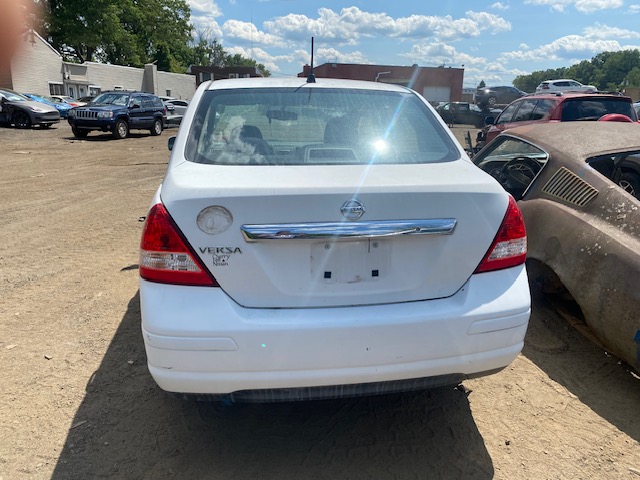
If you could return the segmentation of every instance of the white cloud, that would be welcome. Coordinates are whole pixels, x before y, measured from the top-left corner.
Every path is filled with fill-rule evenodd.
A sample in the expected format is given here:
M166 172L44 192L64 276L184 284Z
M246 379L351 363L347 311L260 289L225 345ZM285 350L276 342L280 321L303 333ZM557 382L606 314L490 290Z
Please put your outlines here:
M510 8L508 4L505 4L501 2L497 2L493 4L492 4L490 8L497 10L507 10Z
M605 51L617 51L622 49L621 45L615 40L608 40L576 35L569 35L560 38L548 44L537 47L533 49L508 52L504 53L500 56L499 61L557 61L561 60L566 61L575 61L590 58L596 54Z
M476 64L486 64L486 59L479 57L474 57L470 55L456 51L455 47L440 42L414 45L409 53L399 54L409 59L412 64L415 63L422 65L442 65L454 67L468 66Z
M466 14L478 27L482 31L487 31L492 34L509 31L511 30L511 24L507 21L500 17L486 12L479 12L467 11Z
M357 51L349 53L340 52L332 48L319 48L314 56L314 60L322 61L326 63L333 62L342 63L372 64L363 53ZM309 54L307 53L307 63L309 62L308 58Z
M547 5L554 11L564 12L568 6L572 6L581 13L592 13L596 11L608 9L614 9L622 7L625 1L621 0L525 0L524 4L543 5Z
M597 23L592 27L587 27L584 31L586 37L590 38L605 39L609 38L632 39L640 38L640 31L635 31L623 29L616 27L610 27L606 25L601 25Z
M215 1L209 0L187 0L191 11L191 23L197 28L210 28L213 24L218 30L219 28L215 19L220 16L222 16L222 12Z
M316 19L298 14L291 14L265 22L264 29L274 35L296 42L307 41L312 36L321 38L324 43L335 45L355 45L363 37L390 37L402 40L420 38L420 39L435 38L443 40L454 40L478 36L484 31L495 33L511 30L511 24L502 18L490 13L468 11L465 18L454 19L450 16L443 17L415 15L395 19L384 13L373 13L365 12L356 7L343 8L339 13L327 8L320 8Z
M287 47L288 45L284 44L281 38L258 30L254 24L248 22L244 22L236 20L229 20L222 25L222 30L226 38L232 39L234 42L243 41L248 44L256 44L264 46L270 46Z

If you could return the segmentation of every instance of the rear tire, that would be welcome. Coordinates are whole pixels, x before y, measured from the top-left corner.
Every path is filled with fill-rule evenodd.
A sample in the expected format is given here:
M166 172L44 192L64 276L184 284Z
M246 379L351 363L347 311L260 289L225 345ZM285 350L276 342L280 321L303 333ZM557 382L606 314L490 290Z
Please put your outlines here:
M17 128L30 128L32 124L29 115L21 110L18 110L13 113L12 119L12 123L14 123Z
M150 130L151 135L153 136L157 136L161 134L163 129L162 122L160 119L155 119L152 126Z
M119 139L123 139L127 137L129 133L129 128L127 122L123 120L117 120L115 124L114 129L112 133L114 138Z
M88 136L89 131L84 129L72 128L72 131L75 137L80 138L84 138Z
M497 100L495 96L489 96L487 100L487 105L491 107L495 106L497 102Z

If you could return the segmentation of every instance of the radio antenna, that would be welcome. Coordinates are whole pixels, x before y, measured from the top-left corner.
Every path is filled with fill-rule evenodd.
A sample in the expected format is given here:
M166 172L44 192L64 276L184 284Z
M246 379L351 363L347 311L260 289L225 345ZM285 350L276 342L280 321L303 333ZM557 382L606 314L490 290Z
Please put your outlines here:
M315 77L313 71L314 66L313 65L314 45L314 37L312 37L311 40L311 57L310 72L307 78L307 83L314 83L316 82Z

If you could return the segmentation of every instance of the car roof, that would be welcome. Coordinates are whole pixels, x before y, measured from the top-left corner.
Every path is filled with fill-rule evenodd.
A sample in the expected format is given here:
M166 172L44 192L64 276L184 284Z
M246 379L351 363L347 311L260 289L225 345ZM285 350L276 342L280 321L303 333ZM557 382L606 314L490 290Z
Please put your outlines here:
M504 132L505 135L517 136L546 150L553 149L575 158L584 159L603 154L625 151L640 150L640 124L623 122L565 122L557 123L530 124L509 129Z
M227 89L260 88L294 88L298 87L313 88L334 88L353 89L406 92L411 90L406 87L380 82L343 79L317 78L315 83L308 83L306 78L298 77L267 78L257 77L250 78L230 79L211 81L206 90Z
M560 79L555 79L547 80L540 83L558 82L562 81L565 82L569 81L579 83L581 83L577 81L572 79L567 78L564 78Z
M536 93L528 94L514 101L519 101L523 99L529 99L533 97L538 98L556 99L559 98L609 98L622 99L626 100L631 101L630 97L625 96L612 93L597 93L575 92L552 92L546 93L539 92L541 93Z

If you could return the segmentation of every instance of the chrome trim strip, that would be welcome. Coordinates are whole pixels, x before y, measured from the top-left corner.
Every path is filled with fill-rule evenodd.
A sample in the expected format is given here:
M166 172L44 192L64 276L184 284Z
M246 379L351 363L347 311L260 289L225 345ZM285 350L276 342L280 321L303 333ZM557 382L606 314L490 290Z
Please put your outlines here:
M448 235L453 233L458 220L449 218L442 219L382 221L352 222L295 223L289 224L244 225L240 227L246 242L255 242L264 240L297 239L353 238L371 238L410 235Z

